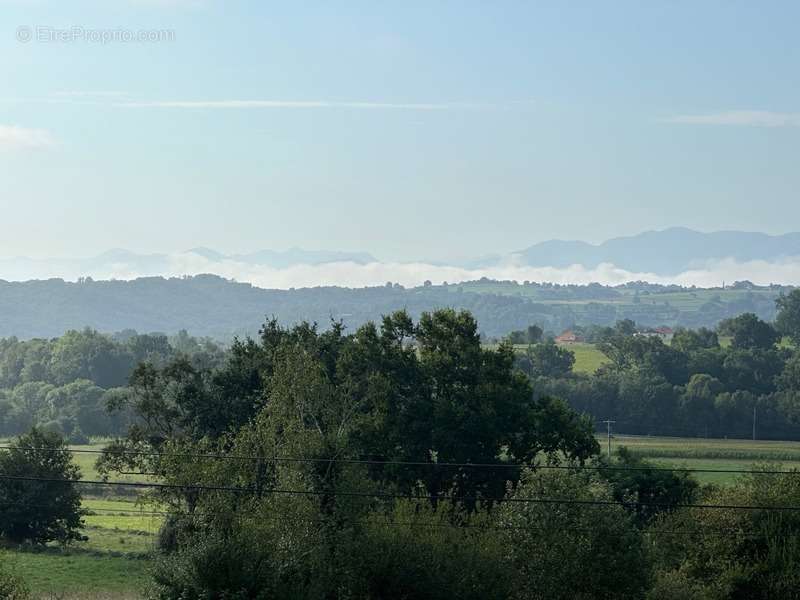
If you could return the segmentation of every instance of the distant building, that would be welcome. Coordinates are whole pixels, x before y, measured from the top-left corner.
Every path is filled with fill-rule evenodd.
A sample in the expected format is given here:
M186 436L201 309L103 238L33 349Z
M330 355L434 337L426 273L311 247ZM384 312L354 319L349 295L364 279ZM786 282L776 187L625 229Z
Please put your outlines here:
M571 330L567 330L555 338L555 343L573 343L580 342L582 339Z
M672 328L664 326L653 328L644 331L638 332L634 335L652 337L658 337L664 341L668 341L673 336L674 332Z

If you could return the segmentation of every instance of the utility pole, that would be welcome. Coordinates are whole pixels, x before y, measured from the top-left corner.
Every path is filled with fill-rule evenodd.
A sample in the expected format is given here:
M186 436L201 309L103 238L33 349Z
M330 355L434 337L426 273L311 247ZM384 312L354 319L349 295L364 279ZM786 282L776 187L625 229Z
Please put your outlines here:
M617 422L614 420L604 420L603 423L607 424L607 439L608 455L609 461L611 458L611 450L612 428L612 424Z
M756 438L756 429L757 411L756 413L757 408L755 404L754 403L753 412L753 417L752 434L752 438L755 442Z

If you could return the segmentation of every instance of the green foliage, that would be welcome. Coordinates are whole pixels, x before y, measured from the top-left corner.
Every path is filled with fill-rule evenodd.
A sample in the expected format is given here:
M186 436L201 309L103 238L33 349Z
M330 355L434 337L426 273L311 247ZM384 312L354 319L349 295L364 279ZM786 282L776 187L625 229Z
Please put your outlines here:
M697 481L685 472L674 472L647 468L655 466L623 447L617 450L617 459L611 466L620 468L617 470L602 471L602 476L611 486L614 499L623 502L642 503L629 506L637 525L642 526L664 513L673 511L676 505L694 502L698 489Z
M436 466L440 462L503 464L509 460L566 459L578 464L598 453L590 422L556 398L533 396L529 379L514 369L513 350L506 344L493 351L482 347L475 320L467 313L444 310L422 316L416 326L405 311L386 316L379 326L368 323L350 335L336 322L325 332L305 323L286 330L271 320L263 327L260 342L243 342L236 357L214 373L171 362L162 368L140 367L132 380L132 403L138 419L128 438L106 457L105 468L129 464L131 455L113 451L128 448L159 448L160 455L147 458L147 468L170 485L154 491L154 500L177 511L160 535L163 552L156 567L156 595L161 598L508 598L510 581L504 560L506 547L484 506L497 504L520 474L517 469ZM249 416L244 420L237 407L219 407L214 430L204 425L208 403L222 384L247 391ZM254 458L250 460L224 461L192 460L188 455L218 452ZM254 491L250 494L229 494L212 489L234 486ZM415 496L416 500L395 502L394 494ZM383 465L372 461L404 461L416 464ZM303 462L273 458L303 456Z
M281 567L270 554L270 548L252 535L242 534L231 537L202 536L192 540L180 554L163 556L156 563L153 575L154 585L153 597L165 600L203 600L209 598L232 600L264 600L291 596L280 593L282 587L289 583L283 581Z
M133 367L140 362L162 367L175 357L181 356L195 365L211 368L220 362L221 349L208 340L198 340L185 333L176 335L174 348L166 336L159 334L140 335L135 332L126 332L113 336L104 335L90 329L69 331L57 339L20 341L15 338L0 339L0 435L17 435L35 425L48 424L48 428L77 439L82 435L101 436L123 433L129 416L122 411L110 416L105 407L110 403L119 405Z
M512 575L507 558L506 546L490 515L482 511L471 515L444 503L434 510L429 504L400 501L391 515L372 515L355 543L352 555L355 575L360 587L358 597L386 600L399 600L412 598L422 600L448 600L452 598L480 600L505 600L512 597Z
M726 319L719 324L718 330L722 335L731 336L731 346L736 349L769 349L778 341L780 336L770 324L765 322L752 313L745 313L738 316Z
M687 508L676 512L654 526L681 530L693 534L693 544L685 544L678 541L659 540L653 549L659 569L664 573L679 572L671 578L682 578L684 584L712 599L747 598L752 600L795 597L800 581L800 517L793 511L778 511L765 509L738 510ZM800 478L795 475L777 477L773 475L755 474L743 477L737 485L713 491L705 498L705 502L722 505L745 505L761 507L796 506L800 500Z
M612 490L607 483L587 473L526 471L517 487L498 509L504 543L512 569L512 598L531 600L593 600L597 598L640 599L647 586L650 572L641 534L635 527L630 517L620 505L600 505L522 502L526 498L557 498L581 502L608 501L613 498Z
M520 344L536 344L540 342L544 333L542 328L537 325L530 325L525 329L512 331L507 337L507 341L511 344L515 345Z
M715 331L702 327L695 330L684 328L680 328L675 331L671 340L671 346L684 354L690 354L703 349L715 349L720 347L718 335Z
M600 350L611 360L613 365L617 370L638 369L642 371L648 371L659 375L675 386L684 383L688 378L688 367L686 355L663 343L661 339L657 337L623 334L619 333L610 337L604 342L599 345Z
M269 457L277 452L321 458L342 457L344 452L354 457L418 462L501 463L505 460L527 460L539 454L564 454L572 460L584 461L599 450L589 421L571 412L563 402L544 397L534 399L528 378L514 369L514 353L507 344L491 351L482 347L475 320L467 313L443 310L423 315L416 327L404 311L385 317L380 328L370 323L348 336L338 323L323 333L307 323L285 330L270 320L262 330L261 344L245 342L219 372L200 372L184 362L173 362L162 369L141 365L132 376L132 407L138 417L125 442L132 448L143 444L160 449L166 444L204 438L226 442L225 432L248 431L260 441L250 451ZM469 496L501 497L507 479L502 470L412 468L372 468L369 477L407 489L422 480L432 495L455 489ZM106 470L132 460L125 452L111 452L104 458ZM166 467L148 462L147 469L168 476Z
M532 378L543 377L563 377L571 373L575 362L575 354L571 351L557 345L551 340L544 343L529 346L525 354L518 361L518 367Z
M776 301L778 312L775 323L777 329L781 334L789 337L797 347L800 347L800 289L795 289L788 294L780 296Z
M80 470L71 462L71 456L61 437L55 434L34 429L29 433L19 438L8 450L0 451L0 472L8 479L0 479L0 536L13 542L30 542L36 544L43 544L50 541L65 543L81 539L82 517L86 512L80 507L80 495L74 483L67 483L80 478ZM56 481L34 481L19 479L14 477L51 479Z
M0 561L0 597L4 600L28 600L30 596L29 590L22 580L11 571Z

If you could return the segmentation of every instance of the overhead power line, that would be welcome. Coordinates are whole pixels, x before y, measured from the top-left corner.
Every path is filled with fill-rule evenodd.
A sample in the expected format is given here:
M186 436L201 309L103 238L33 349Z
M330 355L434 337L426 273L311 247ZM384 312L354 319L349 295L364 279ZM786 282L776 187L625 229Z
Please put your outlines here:
M491 501L496 502L568 505L642 507L715 509L730 510L755 510L789 512L800 512L800 506L674 503L634 501L562 499L542 497L494 497L435 495L412 495L382 492L293 490L278 488L258 488L217 485L195 484L176 484L152 482L116 482L97 480L77 480L0 474L0 480L83 485L91 485L173 490L214 491L261 495L268 494L277 494L311 496L330 496L441 501L445 500L473 502Z
M547 532L544 528L529 526L491 525L480 525L465 523L432 522L424 521L396 521L380 517L369 519L353 519L351 523L382 526L439 527L454 529L473 529L491 531L518 531ZM257 514L257 510L247 509L206 512L202 511L189 512L185 511L171 511L148 509L137 510L133 509L87 508L87 512L84 516L91 516L98 511L112 513L107 516L139 517L181 516L186 517L215 517L221 515L238 515ZM734 529L714 529L703 526L692 531L669 529L645 529L640 532L645 535L661 535L699 537L710 536L733 537L759 539L773 537L786 538L800 536L800 534L791 534L769 535L762 532L745 531ZM592 533L597 530L593 528L558 527L559 531L574 533ZM46 508L50 505L2 502L0 506L5 507L14 506ZM308 523L324 524L330 521L318 518L292 517Z
M282 456L278 457L213 453L177 453L131 450L116 451L42 447L24 448L36 451L65 451L78 454L91 454L113 456L117 455L128 456L143 456L165 458L174 458L255 461L283 463L333 463L381 466L398 466L440 468L498 469L568 470L577 471L585 470L604 471L674 472L724 474L800 475L800 470L744 469L720 469L696 467L632 466L604 465L568 465L509 463L466 463L363 459L291 457ZM122 474L143 475L158 475L154 473L131 473ZM0 446L0 450L17 448L12 446Z

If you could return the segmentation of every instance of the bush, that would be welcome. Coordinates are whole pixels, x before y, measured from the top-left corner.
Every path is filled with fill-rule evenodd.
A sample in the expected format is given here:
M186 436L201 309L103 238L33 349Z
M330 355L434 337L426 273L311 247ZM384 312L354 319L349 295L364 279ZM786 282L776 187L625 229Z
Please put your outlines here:
M506 551L502 547L500 538L488 519L488 515L478 512L469 517L457 510L451 512L443 502L434 511L426 500L422 504L401 501L391 517L373 517L363 532L358 538L352 551L352 571L362 587L354 596L387 600L447 600L457 598L463 600L503 600L510 597L510 581Z
M684 572L678 570L664 573L658 577L646 597L647 600L711 600L712 597L704 586L688 577Z
M270 568L268 549L258 544L255 539L246 535L224 538L207 535L194 539L191 544L186 544L179 553L161 556L156 562L153 573L154 585L152 596L161 600L203 600L210 598L229 600L265 600L274 598L276 586L274 570Z
M3 566L5 565L0 564L0 599L7 600L28 600L30 595L26 585L17 577Z
M604 504L613 500L613 494L609 484L596 476L581 472L535 472L528 470L523 475L520 484L498 511L506 550L514 570L512 598L516 600L595 600L599 598L612 598L616 600L641 599L649 583L650 569L641 532L637 530L630 515L618 504ZM565 502L536 502L537 498L559 499Z

